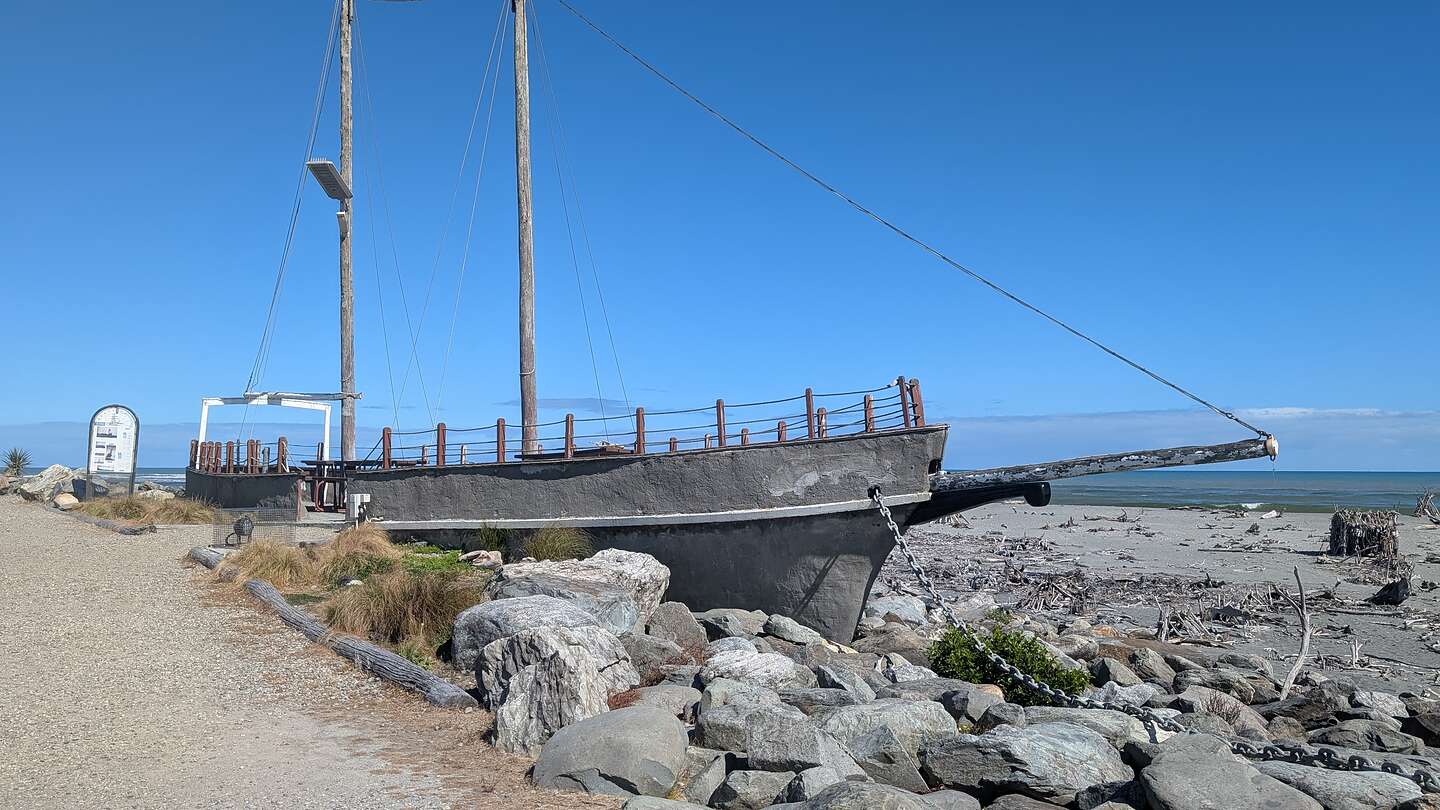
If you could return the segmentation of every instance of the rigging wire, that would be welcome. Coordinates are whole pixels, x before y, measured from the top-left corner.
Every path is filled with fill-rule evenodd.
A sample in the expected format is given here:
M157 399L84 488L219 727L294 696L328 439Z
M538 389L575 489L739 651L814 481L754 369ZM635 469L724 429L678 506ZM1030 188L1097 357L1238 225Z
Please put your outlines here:
M558 105L552 85L537 14L535 20L536 42L546 86L552 101L551 115L546 117L547 130L551 141L551 151L561 198L563 217L566 230L579 301L597 397L597 404L602 420L602 429L608 441L608 417L595 354L584 290L576 247L576 242L570 214L570 207L561 160L561 148L557 140L555 120L559 114Z
M375 217L366 217L370 238L369 246L372 259L386 368L392 403L392 418L395 425L399 426L399 398L396 392L395 379L385 307L382 272L380 267L378 241L374 227ZM366 206L368 210L373 210L374 196L371 181L371 172L368 167L363 170ZM362 58L358 64L357 78L362 85L368 88L369 76ZM368 132L369 123L367 118L366 127Z
M453 339L460 309L461 296L468 263L486 158L496 100L498 96L498 82L500 74L500 59L496 54L494 74L490 74L490 64L486 64L486 75L490 82L490 103L486 115L485 129L483 133L465 239L452 305L452 313L447 333L446 344L436 396L436 406L439 410L453 345ZM500 42L501 49L508 38L508 33L501 35ZM481 95L483 99L485 89L482 83ZM502 9L502 23L506 14Z
M473 137L484 97L485 87L488 80L491 61L495 59L495 67L498 76L499 64L497 56L497 43L501 42L504 23L510 12L510 0L500 0L500 6L489 52L485 63L486 67L478 90L461 162L456 174L444 224L436 248L425 296L418 319L422 330L427 317L440 261L452 222L456 203L473 142ZM418 358L412 357L407 360L406 368L402 376L400 390L402 398L407 387L411 368L418 363Z
M661 81L764 151L824 190L922 250L1013 302L1038 315L1127 365L1212 411L1245 427L1262 437L1268 438L1270 434L1236 415L1217 406L1113 349L1056 317L1028 302L986 277L974 271L867 207L801 166L689 91L595 23L565 0L556 0L559 4L592 30Z
M415 361L423 402L431 423L436 421L424 380L423 371L419 364L418 347L418 335L412 320L399 263L387 190L385 183L379 143L373 127L374 111L370 86L368 82L363 84L364 93L363 97L367 110L366 121L369 149L375 168L390 244L396 282L400 295L412 357ZM365 51L357 16L354 28L355 44L360 69L369 75L365 65Z
M540 50L544 81L554 112L554 125L559 134L559 149L556 154L557 160L563 160L570 174L570 193L573 198L578 222L590 267L592 281L595 288L618 382L628 413L634 411L629 397L601 283L597 263L584 214L576 172L569 160L569 147L559 103L558 94L555 90L543 42L543 34L538 6L532 5L532 16L534 20L538 46Z
M274 285L255 360L245 387L245 393L251 393L263 377L271 345L278 302L294 240L302 201L305 178L308 170L304 164L312 157L327 88L330 69L338 42L339 22L344 0L336 0L331 16L326 48L314 98L311 122L306 144L305 156L299 171L285 238ZM248 401L243 412L240 430L243 431L248 420L249 406Z

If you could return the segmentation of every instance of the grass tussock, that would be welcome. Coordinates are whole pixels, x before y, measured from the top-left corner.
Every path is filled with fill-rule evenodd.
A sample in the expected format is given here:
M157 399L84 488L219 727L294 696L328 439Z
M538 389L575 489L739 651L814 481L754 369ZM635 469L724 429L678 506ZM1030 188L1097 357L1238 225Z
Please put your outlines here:
M448 571L432 571L420 574L399 570L370 578L362 585L340 589L322 605L322 618L335 630L369 637L388 644L409 644L412 648L422 639L437 645L448 639L455 617L463 610L482 601L482 580Z
M321 548L317 555L320 559L319 574L323 585L338 586L355 579L363 580L392 570L405 554L392 543L384 530L368 522L343 530L332 542Z
M544 561L575 560L588 558L595 553L588 534L579 529L568 527L546 527L534 531L525 541L523 547L525 556Z
M98 518L136 523L169 524L214 524L221 518L218 510L203 501L180 497L162 500L134 497L104 497L83 502L76 511Z
M305 549L268 539L259 539L242 546L239 550L226 556L215 571L217 577L241 584L247 579L259 579L269 582L281 591L304 590L315 586L322 564L317 555Z

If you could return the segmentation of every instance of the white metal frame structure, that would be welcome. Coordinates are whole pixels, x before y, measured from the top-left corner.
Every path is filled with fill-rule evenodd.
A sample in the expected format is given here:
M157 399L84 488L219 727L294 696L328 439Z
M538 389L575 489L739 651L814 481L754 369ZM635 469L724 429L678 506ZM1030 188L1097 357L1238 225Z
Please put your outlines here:
M236 397L202 397L198 441L204 444L207 435L209 410L212 406L231 405L251 405L288 407L323 412L323 460L331 460L331 420L332 406L326 403L343 401L345 395L337 393L314 393L258 392Z

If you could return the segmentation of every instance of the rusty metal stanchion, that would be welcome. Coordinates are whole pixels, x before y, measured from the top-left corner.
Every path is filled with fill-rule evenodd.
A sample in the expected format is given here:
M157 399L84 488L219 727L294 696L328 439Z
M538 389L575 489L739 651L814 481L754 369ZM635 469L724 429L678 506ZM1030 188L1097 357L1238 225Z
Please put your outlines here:
M722 448L726 446L725 406L723 399L716 399L716 414L717 436L718 446Z
M899 376L896 381L899 391L901 410L903 425L906 429L912 427L913 420L909 403L908 389L908 385L905 377Z
M574 415L567 413L565 417L564 458L569 459L574 457L575 448L574 439Z
M873 432L875 429L875 422L873 398L869 393L864 396L864 428L865 432Z
M816 424L813 388L807 388L805 392L807 431L807 438L812 439L816 438Z
M783 442L787 441L787 425L784 420L780 420L777 424L777 442Z
M382 444L381 467L385 470L391 469L392 461L392 429L388 426L382 429Z
M447 451L446 444L446 425L442 422L437 424L436 429L436 467L444 467L446 464Z
M496 459L497 463L501 463L505 462L506 448L506 437L505 433L506 425L504 418L499 418L496 423L497 439L497 454Z
M925 418L923 402L921 394L920 383L918 379L912 379L910 382L910 392L914 417L914 422L917 427L925 426Z
M818 438L827 438L828 434L827 410L822 407L817 409L816 413L816 417Z
M643 407L637 407L635 413L635 448L634 452L637 454L644 454L646 450L645 431L645 413Z

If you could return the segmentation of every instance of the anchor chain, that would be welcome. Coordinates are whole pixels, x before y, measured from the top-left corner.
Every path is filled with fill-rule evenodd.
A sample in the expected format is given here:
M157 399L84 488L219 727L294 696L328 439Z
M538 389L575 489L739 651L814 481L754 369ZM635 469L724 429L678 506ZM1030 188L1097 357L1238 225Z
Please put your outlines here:
M1183 725L1148 708L1104 701L1071 694L1039 681L1016 667L989 648L972 626L960 618L948 600L943 597L907 542L877 486L871 489L870 496L891 532L910 570L934 604L939 606L949 624L960 631L977 652L1013 680L1030 690L1043 695L1055 705L1069 708L1108 709L1135 717L1145 724L1153 741L1158 740L1157 729L1178 733L1195 733ZM1424 792L1440 793L1440 778L1420 766L1410 770L1392 760L1376 761L1362 755L1341 756L1330 748L1317 748L1313 753L1302 746L1272 743L1254 743L1238 739L1226 741L1234 754L1253 759L1282 761L1337 770L1384 772L1400 776L1416 783Z

